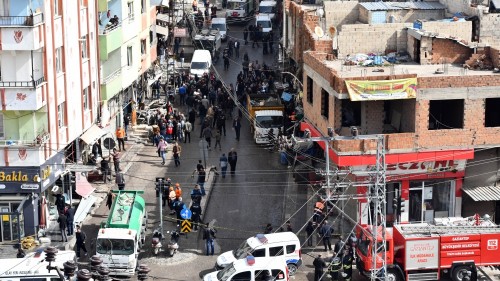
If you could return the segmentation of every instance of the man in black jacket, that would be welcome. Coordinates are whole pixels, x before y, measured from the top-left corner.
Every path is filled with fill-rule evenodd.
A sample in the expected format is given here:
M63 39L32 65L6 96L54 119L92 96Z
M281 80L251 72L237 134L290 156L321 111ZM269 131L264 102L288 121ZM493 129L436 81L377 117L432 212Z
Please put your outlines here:
M68 205L68 207L66 211L67 223L67 232L68 236L72 236L74 231L74 221L75 209L70 205Z
M60 212L57 222L59 223L59 226L61 234L61 242L68 242L67 233L66 234L67 222L67 218L64 214L63 212Z
M80 249L84 249L83 250L85 254L83 255L87 256L87 250L85 245L86 235L81 229L82 228L78 225L77 224L76 231L76 254L78 259L80 256Z
M315 267L314 281L321 281L324 274L324 267L326 267L327 266L324 260L322 259L320 254L314 259L313 263L314 269Z

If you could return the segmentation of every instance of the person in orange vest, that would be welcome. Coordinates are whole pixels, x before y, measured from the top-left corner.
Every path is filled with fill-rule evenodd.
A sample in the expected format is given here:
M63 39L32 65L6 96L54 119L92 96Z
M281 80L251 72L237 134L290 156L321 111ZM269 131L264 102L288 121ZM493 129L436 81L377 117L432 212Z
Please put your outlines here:
M116 135L118 143L119 151L122 151L122 148L125 152L126 151L125 146L124 140L125 136L125 129L124 131L123 127L119 126L116 131Z
M179 183L176 183L175 186L175 194L176 200L180 200L180 199L182 195L182 190Z

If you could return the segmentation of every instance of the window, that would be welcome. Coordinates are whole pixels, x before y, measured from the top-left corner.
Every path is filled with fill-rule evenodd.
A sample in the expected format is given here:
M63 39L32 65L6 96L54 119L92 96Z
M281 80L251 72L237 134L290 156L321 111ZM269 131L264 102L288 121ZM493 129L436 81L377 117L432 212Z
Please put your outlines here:
M323 89L321 91L321 115L324 116L327 120L329 117L329 93Z
M87 7L87 0L80 0L80 6L83 7Z
M87 37L85 34L80 40L80 45L81 49L82 59L84 59L88 58L87 41Z
M56 73L59 73L63 71L62 54L62 47L60 47L55 50L55 59Z
M128 11L128 15L129 21L132 21L134 19L133 2L129 2L127 3Z
M132 46L128 46L127 49L127 66L132 66Z
M250 271L246 271L237 274L232 277L231 280L236 281L250 281L252 280L251 273Z
M284 272L278 269L275 269L271 270L271 276L275 278L274 280L283 280L285 279L285 275Z
M141 55L145 55L146 53L146 39L142 39L141 42Z
M345 99L341 100L339 101L341 101L342 109L342 127L360 126L361 124L361 102L353 102L349 100Z
M146 0L141 0L141 13L145 13L146 11Z
M313 102L313 80L308 75L307 80L307 101L312 104Z
M452 129L463 128L464 118L464 99L456 99L454 100L431 100L429 103L429 117L428 130L435 130Z
M295 252L296 246L297 245L293 244L291 245L286 245L286 254L291 254Z
M83 106L84 110L88 110L89 108L89 89L87 86L83 91Z
M500 98L486 98L485 101L485 127L499 127L500 125Z
M265 249L258 249L254 251L253 251L252 255L255 257L265 257Z
M4 139L5 138L4 127L4 121L3 114L0 114L0 139Z
M283 251L283 247L281 246L279 247L270 247L269 249L269 253L270 257L281 256L282 256L284 252Z
M260 281L275 280L269 278L270 274L271 273L267 270L255 270L254 273L255 278L253 279L256 281Z
M64 102L59 105L58 106L58 112L57 110L58 118L58 127L60 128L65 127L66 123L65 116L65 102Z
M56 16L60 16L61 14L60 15L61 4L60 0L54 0L54 15Z

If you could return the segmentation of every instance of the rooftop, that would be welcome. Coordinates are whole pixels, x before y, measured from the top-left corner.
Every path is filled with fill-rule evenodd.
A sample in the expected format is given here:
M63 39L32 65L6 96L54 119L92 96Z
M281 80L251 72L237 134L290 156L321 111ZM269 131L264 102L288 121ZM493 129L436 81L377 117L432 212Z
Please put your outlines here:
M409 62L387 66L377 66L369 67L357 65L344 65L344 60L337 60L329 61L325 60L324 63L330 68L335 70L340 78L360 77L367 76L382 76L402 74L415 74L419 77L453 76L475 76L488 75L494 73L491 71L465 70L462 65L452 64L445 64L423 65L413 62ZM444 73L435 73L439 68Z
M420 10L443 10L447 8L439 2L366 2L364 3L358 3L363 7L368 10L373 11L396 10L407 10L411 9Z

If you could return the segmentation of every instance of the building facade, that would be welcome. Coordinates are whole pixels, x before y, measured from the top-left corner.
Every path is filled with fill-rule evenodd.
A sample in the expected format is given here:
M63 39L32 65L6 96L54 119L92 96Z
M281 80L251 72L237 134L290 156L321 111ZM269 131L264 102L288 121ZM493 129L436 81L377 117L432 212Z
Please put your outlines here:
M106 131L114 133L117 126L123 125L123 119L126 114L132 114L123 111L130 99L140 102L147 83L146 72L157 58L157 40L155 27L156 23L156 5L158 1L142 0L125 1L117 0L99 0L99 14L98 19L99 27L100 73L101 81L100 85L101 93L101 125ZM113 23L113 18L117 16L117 24Z
M305 117L301 127L310 131L312 136L327 136L330 127L339 136L352 136L352 128L356 128L359 135L383 134L385 142L387 177L387 217L389 222L397 221L406 222L431 221L436 217L469 216L476 212L496 214L496 204L478 204L480 197L474 196L470 190L480 186L493 186L497 183L500 118L494 109L500 100L500 75L492 71L494 67L499 67L499 51L483 37L482 43L472 41L479 32L472 17L445 14L446 2L429 2L393 3L389 2L359 3L355 1L324 2L320 7L303 6L291 1L286 1L285 43L291 58L299 64L304 86L302 100ZM366 172L375 168L376 141L353 137L349 140L335 140L330 143L330 158L338 169L349 169L352 182L367 182ZM359 198L352 206L350 215L363 223L368 223L367 201ZM395 212L392 204L394 197L401 197L406 208L400 213ZM349 193L364 195L369 186L357 185ZM415 13L420 19L427 14L431 17L426 21L413 21ZM325 36L319 37L317 27L324 30ZM324 17L314 11L324 9ZM499 200L498 193L489 200ZM416 5L409 8L400 5ZM475 157L483 161L473 162ZM487 31L489 26L480 27Z
M82 0L74 1L49 0L43 1L14 0L0 2L1 19L0 24L1 47L0 54L0 96L2 100L2 111L0 115L0 150L0 211L3 215L0 233L0 241L16 240L23 236L32 235L40 228L47 227L50 217L56 215L46 202L53 200L54 193L52 187L65 172L65 165L68 152L64 149L95 123L98 117L100 96L98 74L99 64L97 50L98 31L97 26L97 7L95 1ZM58 190L64 192L68 194L68 190Z

